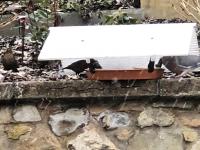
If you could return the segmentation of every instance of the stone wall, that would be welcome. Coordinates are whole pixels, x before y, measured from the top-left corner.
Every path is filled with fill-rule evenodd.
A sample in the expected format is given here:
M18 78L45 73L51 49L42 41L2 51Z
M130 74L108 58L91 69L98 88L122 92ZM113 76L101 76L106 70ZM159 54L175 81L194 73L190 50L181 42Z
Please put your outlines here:
M68 103L58 102L53 104L42 101L36 104L23 104L17 103L13 106L0 106L0 142L2 150L84 150L199 150L200 144L200 123L199 108L194 110L192 105L186 101L167 101L169 102L157 101L152 102L150 99L140 100L142 99L137 99L125 101L114 101L111 99L106 102L100 101L86 101L81 103L76 101Z
M5 83L0 84L0 142L2 150L91 150L199 150L200 142L200 118L199 114L200 108L199 84L200 80L196 78L192 79L172 80L162 79L160 83L160 95L157 93L155 81L144 81L133 84L131 83L101 82L82 80L55 81L49 82L27 82Z

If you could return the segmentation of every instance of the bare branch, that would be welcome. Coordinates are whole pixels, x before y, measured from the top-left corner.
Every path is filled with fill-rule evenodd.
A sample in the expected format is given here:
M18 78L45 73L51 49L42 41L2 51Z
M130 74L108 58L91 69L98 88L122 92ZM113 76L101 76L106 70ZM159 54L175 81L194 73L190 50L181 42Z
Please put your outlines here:
M172 3L172 6L175 10L177 12L182 16L186 17L186 18L190 17L192 18L200 24L200 5L199 0L180 0L175 2L172 0L169 1Z

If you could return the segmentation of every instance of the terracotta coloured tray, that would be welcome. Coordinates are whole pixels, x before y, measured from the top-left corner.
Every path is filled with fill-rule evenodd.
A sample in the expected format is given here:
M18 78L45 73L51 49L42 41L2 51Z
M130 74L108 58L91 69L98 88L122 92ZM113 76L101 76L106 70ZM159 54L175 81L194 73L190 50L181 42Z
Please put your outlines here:
M97 69L94 74L91 74L88 70L87 73L88 80L151 80L160 79L162 77L164 70L165 69L155 69L153 72L149 73L147 69L137 69L119 70L120 69L115 70L109 69L110 70L101 69Z

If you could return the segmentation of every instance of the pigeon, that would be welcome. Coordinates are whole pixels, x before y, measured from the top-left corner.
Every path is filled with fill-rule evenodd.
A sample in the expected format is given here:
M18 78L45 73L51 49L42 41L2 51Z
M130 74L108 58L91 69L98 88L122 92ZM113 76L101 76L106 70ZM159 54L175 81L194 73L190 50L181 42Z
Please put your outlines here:
M90 62L88 65L89 70L91 73L95 73L95 69L102 69L102 67L97 60L96 60L92 58L91 57Z
M8 48L4 54L2 55L1 60L2 58L2 63L5 71L6 70L12 70L14 72L18 72L17 67L18 69L18 64L13 53L11 48Z
M150 73L154 71L154 67L155 61L152 61L150 57L150 59L148 65L148 72L150 72Z
M165 56L161 58L162 60L162 64L169 70L179 76L183 76L189 73L198 68L199 68L200 58L200 56L196 56L190 55L192 56Z
M62 69L64 70L65 69L69 69L75 72L77 76L78 75L82 72L86 70L85 69L89 68L88 67L88 62L87 64L86 60L79 60L75 62L74 62L68 66Z

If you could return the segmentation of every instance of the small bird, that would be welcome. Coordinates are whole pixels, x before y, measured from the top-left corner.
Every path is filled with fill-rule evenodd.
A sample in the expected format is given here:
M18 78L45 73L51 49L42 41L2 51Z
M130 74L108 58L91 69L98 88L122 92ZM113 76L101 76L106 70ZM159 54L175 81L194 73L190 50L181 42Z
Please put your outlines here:
M154 67L155 61L152 61L150 57L150 59L148 65L148 72L150 72L150 73L154 71Z
M92 58L91 57L90 62L88 65L89 70L91 73L95 73L95 69L102 69L102 67L97 60L96 60Z
M74 62L68 66L64 68L63 67L63 71L65 69L69 69L75 72L77 76L78 75L81 75L79 74L89 68L89 71L92 73L96 72L95 71L95 69L100 69L102 68L98 61L92 58L91 58L89 63L86 62L86 60L79 60L75 62Z
M155 66L158 68L161 68L163 63L162 60L162 58L160 58L158 62Z
M4 54L2 55L1 60L2 58L2 63L5 71L6 70L12 70L14 72L18 72L17 67L18 69L18 64L13 53L11 48L8 48Z
M68 66L62 69L64 70L65 69L69 69L75 72L77 76L78 75L82 72L86 70L85 69L89 68L88 67L88 62L87 64L86 60L79 60L75 62L74 62Z
M134 0L133 5L134 8L141 8L141 4L140 0Z

